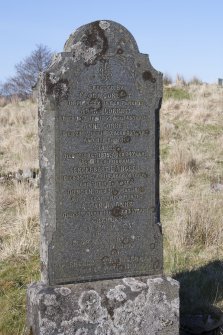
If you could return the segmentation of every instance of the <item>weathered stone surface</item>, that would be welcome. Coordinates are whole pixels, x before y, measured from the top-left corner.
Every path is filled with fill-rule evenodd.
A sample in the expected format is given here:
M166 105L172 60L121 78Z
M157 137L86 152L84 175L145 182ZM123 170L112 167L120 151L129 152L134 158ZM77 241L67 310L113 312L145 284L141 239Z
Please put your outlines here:
M170 278L160 277L139 277L133 278L129 277L122 279L105 280L94 282L48 287L42 283L31 284L28 289L28 328L31 330L33 335L138 335L179 335L179 286L178 282Z
M64 51L56 56L49 69L41 76L39 86L40 92L39 111L40 155L41 179L40 183L41 205L41 238L42 280L50 285L100 279L162 274L163 269L162 250L162 235L159 221L159 111L162 95L162 75L151 66L147 55L140 54L133 36L120 24L110 21L97 21L82 27L72 34L65 45Z

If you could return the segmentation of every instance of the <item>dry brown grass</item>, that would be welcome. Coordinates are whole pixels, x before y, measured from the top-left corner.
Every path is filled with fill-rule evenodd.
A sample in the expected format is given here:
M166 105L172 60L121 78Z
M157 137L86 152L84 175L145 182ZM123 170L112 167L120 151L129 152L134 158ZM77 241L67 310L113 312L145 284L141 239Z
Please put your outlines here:
M0 189L0 260L15 256L25 256L35 253L38 248L38 233L39 229L38 224L39 209L38 202L38 189L27 183L19 183L16 181L1 180ZM0 132L0 151L1 167L0 174L5 175L14 173L21 169L38 167L38 149L37 126L37 106L30 101L21 102L16 100L0 108L0 121L1 125Z
M38 151L37 122L37 109L35 104L30 102L25 101L23 102L10 103L0 109L0 146L1 168L0 173L4 173L16 171L20 168L21 169L29 167L38 167Z
M162 107L161 114L161 194L162 218L166 240L166 259L170 258L171 253L177 252L190 254L195 266L216 259L223 259L223 218L222 214L223 202L223 188L215 189L212 184L223 182L223 89L213 85L190 85L186 88L191 98L179 101L171 98L165 101ZM171 272L181 267L182 258L176 258L175 264L169 265L168 270Z

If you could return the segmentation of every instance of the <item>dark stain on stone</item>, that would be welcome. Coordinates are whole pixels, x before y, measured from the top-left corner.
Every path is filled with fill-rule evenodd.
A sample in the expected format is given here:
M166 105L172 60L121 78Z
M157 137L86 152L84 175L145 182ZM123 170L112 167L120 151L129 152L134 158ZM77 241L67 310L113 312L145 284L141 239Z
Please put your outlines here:
M124 137L123 138L123 143L129 143L131 141L131 137L130 136L126 136Z
M120 192L116 189L112 190L112 195L114 195L114 196L118 194Z
M49 95L54 95L55 97L56 103L58 104L63 100L67 99L69 94L69 83L67 79L59 79L57 82L53 83L52 82L50 78L50 74L48 73L47 72L45 76L46 84L46 94Z
M130 238L126 237L122 239L122 244L124 245L128 245L132 243L132 240Z
M105 35L105 34L104 30L100 27L100 21L96 21L91 24L89 28L86 32L82 39L82 41L88 49L89 48L97 47L99 51L96 56L95 61L94 63L105 55L108 49L108 41ZM88 66L93 64L86 63L84 64Z
M107 306L107 311L110 316L113 321L114 319L114 307L110 306Z
M124 90L119 90L118 93L118 97L122 99L127 97L128 95L126 91Z
M117 54L123 54L123 52L124 52L122 48L118 48L117 50Z
M146 81L151 81L149 82L155 83L156 81L156 77L155 79L150 71L144 71L142 75L143 79Z
M89 110L90 112L95 111L100 111L102 108L102 104L103 106L102 100L99 98L91 98L89 102L90 108L89 106Z
M153 268L155 271L163 269L162 268L160 261L158 259L154 261L153 264Z
M112 209L111 210L111 215L115 217L122 217L122 213L123 209L121 206L116 206Z
M130 181L130 184L134 183L134 178L132 178L134 177L130 178L129 183Z
M112 249L111 251L111 255L113 255L113 256L118 254L118 250L116 249Z
M156 207L154 206L150 207L150 208L153 214L154 213L156 212Z
M155 249L155 243L150 243L150 249L153 250Z

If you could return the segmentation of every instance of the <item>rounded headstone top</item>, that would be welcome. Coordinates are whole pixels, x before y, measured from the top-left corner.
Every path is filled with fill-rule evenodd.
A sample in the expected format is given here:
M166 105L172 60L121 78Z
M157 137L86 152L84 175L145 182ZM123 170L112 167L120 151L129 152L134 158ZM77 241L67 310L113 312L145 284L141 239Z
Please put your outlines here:
M66 42L64 48L64 52L75 52L79 46L83 51L83 47L101 56L108 54L112 54L133 53L139 52L137 44L134 38L130 32L126 28L120 24L113 21L107 20L100 20L85 25L78 28L75 32L71 34L69 38Z

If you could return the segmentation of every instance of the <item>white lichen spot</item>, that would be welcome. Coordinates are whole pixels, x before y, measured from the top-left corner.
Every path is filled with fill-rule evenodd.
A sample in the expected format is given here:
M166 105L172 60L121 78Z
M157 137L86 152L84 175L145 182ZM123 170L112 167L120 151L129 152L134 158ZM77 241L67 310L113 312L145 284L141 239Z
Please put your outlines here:
M51 294L46 294L44 297L44 304L47 306L57 306L58 304L58 302L56 300L56 296Z
M58 79L54 73L50 73L49 76L49 78L52 84L56 84L59 80L59 77Z
M125 285L129 286L132 292L139 292L146 288L148 286L144 283L139 281L134 278L124 278L123 281Z
M75 333L75 335L87 335L88 333L88 329L85 328L82 328L78 329Z
M138 294L136 298L132 300L127 300L123 305L119 307L114 310L114 317L113 315L114 320L113 322L115 327L119 332L116 333L121 334L135 334L137 335L139 333L135 333L134 329L141 329L141 325L144 319L146 314L145 315L146 296L145 292L140 292L142 293ZM120 331L125 329L125 333Z
M49 164L49 162L47 158L48 157L46 157L42 155L41 164L42 162L42 168L47 168Z
M46 318L43 318L41 321L40 326L41 330L41 334L48 335L52 335L56 329L57 327L56 323Z
M52 60L50 66L51 66L56 63L59 63L60 62L62 58L61 53L57 53L59 54L54 54L52 58Z
M179 286L179 282L176 280L170 277L167 277L167 281L169 281L172 286Z
M124 335L124 334L117 331L113 325L113 324L112 320L106 320L108 321L104 321L100 324L97 327L94 334L97 335Z
M78 302L79 305L81 310L80 313L80 317L75 318L77 321L81 319L80 318L86 322L95 323L101 323L102 321L103 320L107 318L108 314L106 309L101 306L101 298L97 292L93 290L88 290L90 291L84 291L81 295Z
M99 24L100 28L103 28L101 29L106 30L108 27L109 29L110 23L106 21L100 21Z
M147 284L150 288L151 285L158 284L162 284L164 282L163 278L159 277L155 278L150 278L147 280Z
M63 296L68 296L71 292L71 290L67 287L62 287L60 288L55 288L55 292L61 294Z
M97 52L98 51L94 48L88 48L83 54L85 61L88 62L93 61Z
M73 56L74 54L73 61L75 62L81 59L82 58L86 62L89 64L91 64L95 59L97 55L97 51L98 52L96 48L88 47L83 43L79 41L80 42L78 42L71 46L71 50L69 51L73 51Z
M108 299L112 300L116 300L121 302L122 301L126 300L127 296L126 296L125 292L122 291L126 288L124 285L117 285L114 289L110 289L107 294L108 295L106 295Z
M62 66L61 68L61 72L63 75L66 71L66 70L65 66Z
M179 298L180 297L176 298L171 301L171 305L172 307L175 311L175 312L179 313L179 309L180 303Z

